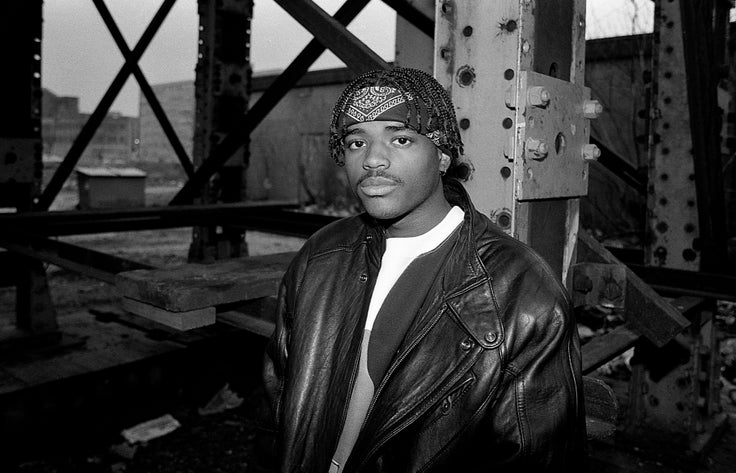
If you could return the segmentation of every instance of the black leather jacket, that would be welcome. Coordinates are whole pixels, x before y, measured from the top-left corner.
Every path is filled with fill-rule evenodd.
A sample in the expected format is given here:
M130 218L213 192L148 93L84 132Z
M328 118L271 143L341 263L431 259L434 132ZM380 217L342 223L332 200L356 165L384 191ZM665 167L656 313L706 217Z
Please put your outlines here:
M540 257L518 241L506 235L473 208L462 185L450 180L444 187L449 202L465 209L465 220L448 261L406 335L374 397L373 402L344 472L469 472L578 471L584 456L585 431L579 344L569 302L563 287ZM288 269L280 289L276 330L268 346L263 372L276 424L279 471L326 473L342 426L357 367L366 312L383 251L384 233L364 215L344 219L329 225L310 238Z

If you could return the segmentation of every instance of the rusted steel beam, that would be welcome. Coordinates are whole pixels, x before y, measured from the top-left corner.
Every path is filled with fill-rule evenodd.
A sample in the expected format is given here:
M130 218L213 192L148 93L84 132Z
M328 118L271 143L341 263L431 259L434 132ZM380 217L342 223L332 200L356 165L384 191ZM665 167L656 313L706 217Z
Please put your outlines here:
M142 92L159 122L164 133L168 139L187 176L191 177L195 171L189 156L177 135L166 114L147 80L132 54L132 53L106 5L103 0L93 0L93 1L125 60L132 64L132 72L138 83Z
M194 196L209 179L246 141L250 134L298 81L326 49L319 40L313 39L292 62L274 81L239 122L235 124L232 131L223 139L172 200L169 205L182 205L191 203ZM369 2L369 0L349 0L335 13L334 20L343 25L347 25L358 15Z
M687 295L712 299L736 301L736 276L665 268L629 264L628 266L642 279L659 293L666 295Z
M171 207L151 207L147 208L79 211L33 212L0 215L0 228L42 235L60 235L89 234L120 231L131 231L149 229L185 227L205 224L246 226L250 218L257 218L256 222L262 221L266 228L281 228L288 229L291 214L296 215L293 233L299 231L302 227L307 228L312 232L331 221L319 216L315 222L283 209L291 207L293 203L285 201L271 201L267 203L257 202ZM257 229L256 223L248 228Z
M716 53L724 54L725 28L713 28L723 22L725 18L717 18L716 14L728 16L728 9L716 8L715 3L720 0L681 0L679 4L681 16L690 125L698 215L701 260L700 269L709 272L721 272L728 260L727 254L726 218L724 197L720 139L721 113L718 106L717 90L719 78L719 71L725 57L717 57Z
M84 275L109 283L114 283L116 273L124 271L139 269L152 269L152 266L70 244L49 239L41 236L24 233L4 232L0 237L0 245L13 252L40 261L47 262Z
M331 51L355 72L362 73L377 69L389 69L390 65L374 52L335 19L331 17L311 0L276 0L276 2L326 47Z
M582 371L584 375L589 374L601 366L634 346L641 336L637 333L629 328L625 325L621 325L610 332L595 338L591 340L582 347Z
M635 190L641 195L646 195L647 182L636 169L627 161L616 154L601 142L595 138L591 136L590 142L600 148L601 154L597 161L599 163Z
M165 0L162 4L131 53L130 57L125 62L75 140L61 164L44 190L35 207L36 210L47 210L55 199L65 182L73 170L96 131L106 116L112 104L127 80L132 71L133 67L142 56L174 4L177 0Z
M435 23L433 18L429 18L420 11L413 5L406 0L383 0L383 2L395 10L397 14L406 20L418 29L431 38L434 38L434 27Z
M663 346L690 325L689 321L675 308L658 294L629 268L626 268L625 313L627 322L631 328L643 335L658 347ZM578 235L578 262L621 264L618 260L591 236L582 230Z

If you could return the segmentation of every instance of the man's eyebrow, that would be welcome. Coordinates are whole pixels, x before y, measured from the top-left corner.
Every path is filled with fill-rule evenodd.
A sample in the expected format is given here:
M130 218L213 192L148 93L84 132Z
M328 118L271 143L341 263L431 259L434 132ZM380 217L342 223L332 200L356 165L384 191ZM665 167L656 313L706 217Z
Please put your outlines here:
M407 131L407 130L415 132L416 131L412 128L408 126L404 125L389 125L385 127L385 130L393 132L400 131Z
M365 130L364 129L359 127L354 127L356 128L351 128L345 131L344 136L347 136L355 134L365 134Z

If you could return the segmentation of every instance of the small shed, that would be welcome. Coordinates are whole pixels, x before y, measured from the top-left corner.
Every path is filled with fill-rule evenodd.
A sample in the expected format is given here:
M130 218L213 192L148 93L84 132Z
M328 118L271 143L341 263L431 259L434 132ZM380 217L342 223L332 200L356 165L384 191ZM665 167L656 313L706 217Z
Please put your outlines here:
M134 207L145 207L145 183L146 173L142 170L130 167L126 168L94 167L78 167L76 171L79 196L79 209Z

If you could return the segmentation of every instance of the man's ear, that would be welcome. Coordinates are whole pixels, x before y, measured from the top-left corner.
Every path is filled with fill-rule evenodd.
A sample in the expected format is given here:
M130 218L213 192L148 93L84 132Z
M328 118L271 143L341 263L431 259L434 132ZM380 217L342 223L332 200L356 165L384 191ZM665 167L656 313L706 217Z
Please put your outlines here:
M440 154L440 159L439 170L444 173L450 167L451 161L451 157L445 153L438 150Z

